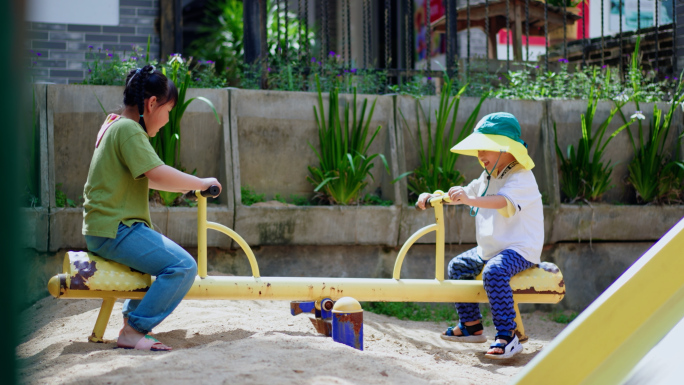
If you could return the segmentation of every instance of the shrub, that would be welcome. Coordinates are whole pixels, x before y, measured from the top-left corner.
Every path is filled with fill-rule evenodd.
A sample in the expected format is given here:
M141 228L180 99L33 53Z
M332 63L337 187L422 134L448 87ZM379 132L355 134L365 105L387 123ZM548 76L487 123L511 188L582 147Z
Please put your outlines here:
M463 86L453 98L451 98L451 90L453 83L448 77L440 95L439 106L435 112L435 125L432 124L432 117L426 114L419 100L415 100L415 113L417 124L413 135L401 110L400 115L413 144L419 152L420 164L415 170L404 173L394 180L394 182L404 177L408 177L408 188L411 194L417 196L424 192L432 192L438 190L447 191L450 187L462 184L466 178L454 167L459 155L450 151L451 146L463 140L473 129L482 104L488 95L481 96L478 104L471 112L460 132L455 136L455 130L461 96L465 91L468 85ZM424 139L421 130L421 115L427 126L427 134ZM451 113L451 124L447 123ZM445 143L445 132L448 134Z
M319 161L319 166L308 166L310 174L307 178L315 187L314 191L319 192L318 199L336 204L346 205L355 203L363 189L368 183L366 178L374 176L370 172L374 165L372 161L377 157L381 159L389 174L389 168L384 155L380 154L367 155L368 149L382 127L378 126L368 140L369 128L377 99L372 104L365 121L368 100L364 99L359 115L357 112L357 101L356 90L354 89L351 111L348 101L344 105L344 121L340 122L339 105L339 91L335 87L329 94L329 102L328 117L325 116L320 82L317 75L316 80L318 95L318 108L313 107L319 135L320 152L316 150L309 141L309 145L315 153Z
M582 135L576 148L572 145L568 145L566 159L558 144L558 137L556 129L556 125L554 121L555 146L560 162L560 175L561 189L570 203L580 200L597 201L610 187L610 178L613 167L609 160L606 164L602 160L602 156L608 143L635 120L632 119L616 130L603 143L603 138L606 131L619 107L612 109L608 117L600 125L592 136L592 126L598 102L598 96L591 90L585 113L581 115L581 131Z

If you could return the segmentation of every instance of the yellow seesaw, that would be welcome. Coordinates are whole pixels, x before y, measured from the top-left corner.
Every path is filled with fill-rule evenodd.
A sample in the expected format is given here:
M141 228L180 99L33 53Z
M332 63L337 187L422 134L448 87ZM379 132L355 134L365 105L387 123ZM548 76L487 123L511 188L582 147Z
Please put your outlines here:
M240 235L224 225L207 221L206 209L207 205L206 196L217 195L208 191L195 193L198 199L198 275L184 299L203 300L270 300L315 301L316 310L331 310L331 303L345 297L350 297L358 301L395 302L461 302L484 303L488 300L481 280L444 280L444 259L445 235L442 204L449 201L448 194L430 199L429 205L435 209L435 223L424 227L411 236L402 247L397 257L392 278L386 279L351 278L291 277L261 277L256 259L250 247ZM142 299L155 277L135 271L128 267L102 258L89 252L68 251L65 256L62 273L50 278L48 285L49 293L57 298L72 299L103 298L103 302L92 334L88 339L92 342L101 342L116 299ZM555 265L547 264L552 269L532 268L518 274L511 279L516 312L517 333L521 341L527 340L518 308L518 303L558 303L566 294L562 275ZM252 277L216 276L207 276L207 229L219 231L227 235L237 242L248 258L252 272ZM435 279L400 279L400 272L404 257L410 248L421 236L436 231L436 254ZM326 333L320 318L312 321L319 331ZM295 305L291 305L293 315L302 311L295 312Z

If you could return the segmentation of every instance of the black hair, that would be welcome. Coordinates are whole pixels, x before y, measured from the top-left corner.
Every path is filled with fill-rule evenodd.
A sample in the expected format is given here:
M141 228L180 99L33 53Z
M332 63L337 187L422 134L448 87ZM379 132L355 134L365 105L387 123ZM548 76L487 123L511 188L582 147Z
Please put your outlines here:
M126 86L123 93L125 106L137 106L140 117L139 124L147 131L143 116L144 110L144 101L152 96L156 96L158 101L161 105L171 102L175 105L178 99L178 92L174 83L152 65L147 65L142 68L135 69L130 71L126 79Z

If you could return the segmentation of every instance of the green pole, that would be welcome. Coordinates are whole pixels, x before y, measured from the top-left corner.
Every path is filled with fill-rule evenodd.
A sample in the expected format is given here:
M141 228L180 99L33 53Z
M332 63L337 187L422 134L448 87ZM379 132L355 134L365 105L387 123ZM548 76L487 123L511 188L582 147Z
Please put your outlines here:
M2 88L2 97L0 101L0 115L4 121L0 143L0 168L2 172L2 188L0 188L0 218L3 224L0 234L0 245L2 245L2 263L5 270L6 288L0 296L0 309L4 309L0 318L0 331L3 335L0 339L0 365L5 366L0 371L0 384L14 384L18 382L15 351L17 343L19 296L21 291L19 278L15 273L24 266L20 266L19 250L16 240L20 230L16 225L19 221L18 198L26 183L18 179L18 130L27 126L22 122L21 111L27 111L21 104L29 87L24 82L23 63L21 59L23 52L24 1L2 1L0 8L0 51L2 55L0 62L0 73Z

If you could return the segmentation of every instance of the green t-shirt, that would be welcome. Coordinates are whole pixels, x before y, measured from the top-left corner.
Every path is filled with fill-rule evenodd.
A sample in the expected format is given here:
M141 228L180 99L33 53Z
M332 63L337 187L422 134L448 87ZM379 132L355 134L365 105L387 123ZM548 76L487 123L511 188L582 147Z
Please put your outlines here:
M112 114L108 116L100 131L84 189L84 211L83 234L111 238L116 238L119 222L129 226L137 222L143 222L152 228L149 210L149 195L148 180L143 173L164 164L155 152L149 141L149 137L142 127L135 121Z

